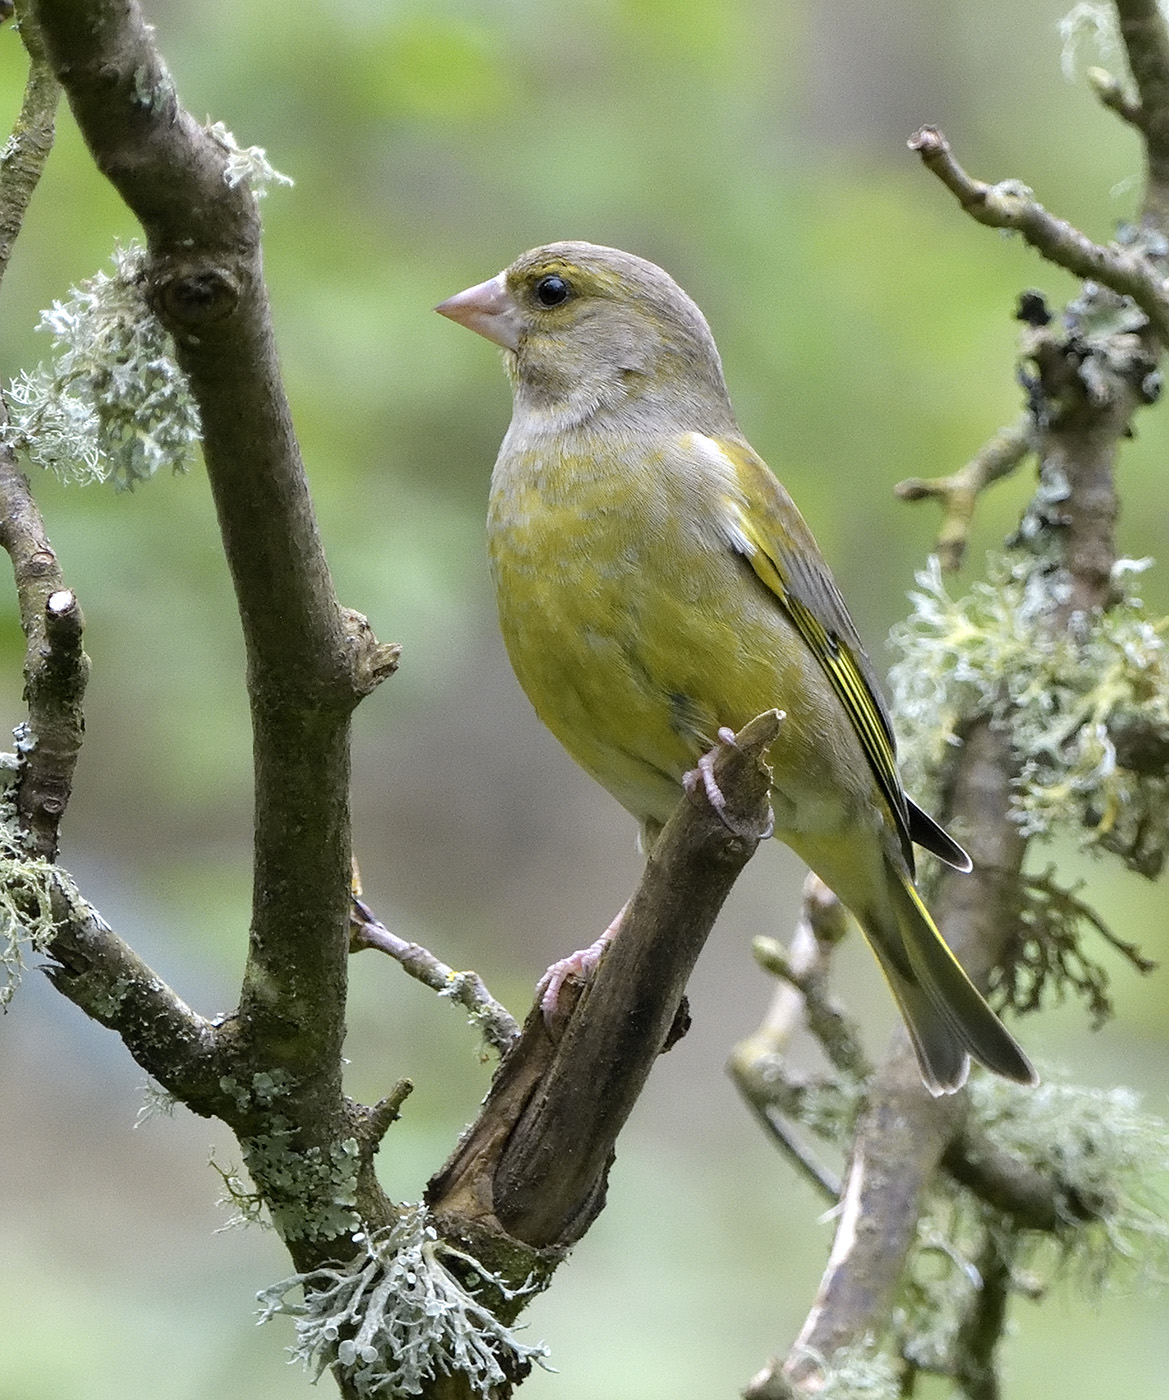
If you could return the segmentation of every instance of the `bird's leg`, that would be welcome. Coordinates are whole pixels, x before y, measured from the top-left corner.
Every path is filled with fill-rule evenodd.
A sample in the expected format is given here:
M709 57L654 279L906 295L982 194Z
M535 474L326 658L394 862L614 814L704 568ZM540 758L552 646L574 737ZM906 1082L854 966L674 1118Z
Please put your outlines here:
M623 905L606 929L595 942L586 948L575 952L551 965L537 984L536 993L546 1022L549 1026L560 1017L559 997L567 978L576 977L586 982L590 979L605 949L618 931L627 906Z
M684 774L683 785L687 793L693 793L701 781L708 802L723 823L733 834L754 839L768 839L774 834L774 812L770 810L767 829L759 834L753 829L747 830L741 829L728 812L725 799L713 772L715 749L700 755L696 768ZM717 743L734 747L735 742L735 732L724 725L717 731Z

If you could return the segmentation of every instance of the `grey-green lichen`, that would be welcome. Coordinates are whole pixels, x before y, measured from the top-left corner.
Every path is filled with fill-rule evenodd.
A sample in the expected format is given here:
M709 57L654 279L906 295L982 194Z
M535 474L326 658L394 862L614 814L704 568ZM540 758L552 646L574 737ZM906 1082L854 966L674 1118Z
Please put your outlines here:
M1094 620L1090 635L1081 640L1046 624L1052 598L1033 556L1021 552L1000 557L987 579L956 600L947 593L936 559L918 577L911 616L892 633L899 659L889 674L907 787L929 806L930 791L967 722L984 715L1009 732L1020 770L1010 813L1026 835L1042 837L1073 830L1090 846L1119 854L1129 867L1149 876L1158 873L1169 841L1169 660L1165 645L1166 619L1150 619L1132 588L1132 578L1145 564L1120 560L1113 573L1119 601Z
M1070 1204L1062 1227L1054 1233L1024 1232L1022 1265L1034 1277L1050 1280L1058 1270L1072 1269L1096 1288L1127 1274L1164 1283L1169 1276L1169 1218L1161 1192L1169 1166L1169 1124L1141 1110L1139 1095L1123 1087L1105 1090L1048 1081L1035 1088L1023 1088L986 1074L971 1079L971 1113L997 1146L1050 1178Z
M1163 1284L1169 1275L1169 1220L1158 1192L1169 1166L1169 1125L1141 1111L1137 1097L1127 1089L1099 1090L1051 1082L1025 1089L989 1075L973 1075L969 1087L971 1119L999 1149L1048 1180L1059 1207L1055 1230L1021 1229L956 1184L942 1177L921 1222L893 1323L903 1356L926 1371L951 1373L959 1331L986 1284L978 1264L989 1252L1006 1266L1006 1289L1035 1298L1065 1275L1096 1291L1111 1282L1143 1281Z
M1058 26L1062 44L1061 62L1064 74L1070 80L1075 78L1081 62L1081 52L1086 49L1097 59L1113 67L1126 68L1126 62L1115 10L1112 5L1088 0L1080 0L1059 22Z
M185 470L200 439L200 418L185 375L175 361L172 339L150 307L145 290L146 249L136 243L115 249L113 273L99 272L43 313L38 327L52 336L52 359L13 381L9 390L10 422L3 435L33 466L51 470L68 482L110 481L120 487L132 487L164 469Z
M359 1396L403 1397L420 1394L425 1384L438 1376L456 1374L466 1377L473 1393L488 1397L503 1383L523 1377L534 1362L543 1365L548 1349L522 1343L480 1296L481 1291L509 1302L537 1289L531 1281L515 1290L466 1252L441 1240L424 1206L407 1207L394 1225L356 1238L362 1250L347 1264L288 1277L259 1294L262 1322L280 1313L294 1316L297 1340L291 1355L317 1376L334 1364ZM304 1301L289 1302L286 1295L299 1286Z
M815 1394L818 1400L899 1400L904 1394L899 1368L891 1357L880 1350L869 1339L854 1346L839 1349L829 1358L813 1357L819 1369L819 1376Z
M13 997L25 968L27 953L44 953L55 931L51 904L54 881L68 878L43 857L30 853L16 808L15 783L21 769L20 747L32 743L23 724L16 731L18 753L0 753L0 1009L5 1008Z
M327 1239L351 1233L361 1223L356 1208L359 1147L355 1138L346 1138L327 1147L302 1145L292 1122L274 1114L269 1131L240 1139L247 1168L280 1237L285 1240Z
M294 185L293 179L275 169L268 160L265 149L257 146L241 147L234 136L224 123L216 122L207 128L208 134L223 148L228 157L224 173L225 183L232 188L245 183L257 199L266 195L270 184Z

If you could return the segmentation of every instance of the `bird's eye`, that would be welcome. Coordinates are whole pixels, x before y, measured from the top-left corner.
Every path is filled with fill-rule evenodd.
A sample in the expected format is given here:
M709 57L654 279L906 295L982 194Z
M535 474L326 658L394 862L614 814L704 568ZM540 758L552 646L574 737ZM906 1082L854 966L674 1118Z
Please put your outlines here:
M571 294L572 289L568 281L560 276L553 274L542 277L535 285L535 297L543 307L549 308L557 306L565 302Z

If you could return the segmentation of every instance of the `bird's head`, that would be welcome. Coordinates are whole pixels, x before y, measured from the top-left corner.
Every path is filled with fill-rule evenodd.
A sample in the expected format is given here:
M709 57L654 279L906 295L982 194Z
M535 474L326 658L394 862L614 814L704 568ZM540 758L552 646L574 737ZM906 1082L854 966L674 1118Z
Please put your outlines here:
M600 412L622 417L660 413L674 422L698 419L709 432L731 416L719 356L707 323L695 303L660 267L632 254L584 242L569 240L527 251L500 274L444 301L435 310L504 347L519 409L551 415L563 423L588 420Z

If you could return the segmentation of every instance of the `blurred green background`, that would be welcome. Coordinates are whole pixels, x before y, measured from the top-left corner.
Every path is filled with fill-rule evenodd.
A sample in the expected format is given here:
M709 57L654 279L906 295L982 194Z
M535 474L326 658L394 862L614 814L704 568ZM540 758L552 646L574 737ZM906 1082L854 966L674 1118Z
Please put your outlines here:
M904 147L922 122L941 124L973 173L1025 179L1047 205L1102 239L1133 209L1138 150L1133 136L1060 73L1057 0L925 6L912 0L445 0L324 0L318 5L156 1L147 6L183 98L194 114L221 120L297 181L265 201L266 264L290 395L340 592L404 649L402 673L360 708L356 735L355 838L368 896L390 927L481 973L518 1013L548 960L593 938L626 896L638 869L632 824L543 734L510 676L495 629L481 535L490 466L510 408L497 354L429 309L540 241L573 236L624 246L665 264L709 315L745 430L803 506L882 669L882 640L931 544L932 509L897 504L893 482L952 470L1015 411L1013 298L1029 285L1066 299L1073 284L1022 247L969 222ZM285 1366L288 1323L254 1329L253 1294L288 1271L276 1237L256 1229L213 1234L226 1219L208 1160L238 1161L229 1134L181 1110L133 1130L144 1078L118 1044L30 974L0 1028L0 1399L5 1400L210 1400L305 1395L306 1380ZM128 494L36 482L52 538L84 606L94 667L84 751L62 857L109 920L203 1013L230 1008L241 971L249 892L249 743L237 626L205 483L199 471ZM765 1143L721 1070L729 1047L759 1021L770 992L748 953L752 934L790 929L802 872L779 849L761 852L730 902L690 987L695 1029L661 1064L620 1143L607 1210L529 1317L559 1373L534 1377L525 1396L630 1400L735 1394L773 1350L786 1350L810 1302L832 1233L821 1203ZM387 1189L413 1200L475 1110L490 1076L460 1015L370 953L353 963L349 1088L368 1102L406 1074L418 1087L380 1157ZM1142 1287L1095 1300L1062 1285L1044 1305L1018 1304L1004 1362L1011 1400L1169 1394L1169 1305ZM3 291L0 368L6 379L45 353L37 312L100 266L133 226L62 114L60 138ZM1169 1114L1165 972L1143 981L1117 969L1118 1020L1093 1036L1075 1006L1024 1023L1020 1035L1039 1060L1095 1085L1134 1084L1153 1113ZM1169 555L1165 412L1151 411L1124 458L1124 552ZM1163 957L1166 891L1062 851L1063 873L1082 875L1119 931ZM879 1048L894 1012L860 941L841 956L841 986ZM968 573L1009 528L1030 486L1022 477L983 502ZM0 618L3 726L18 722L22 641L10 597ZM16 114L25 65L15 35L0 32L0 94L6 123ZM1148 601L1169 611L1165 567L1144 577Z

